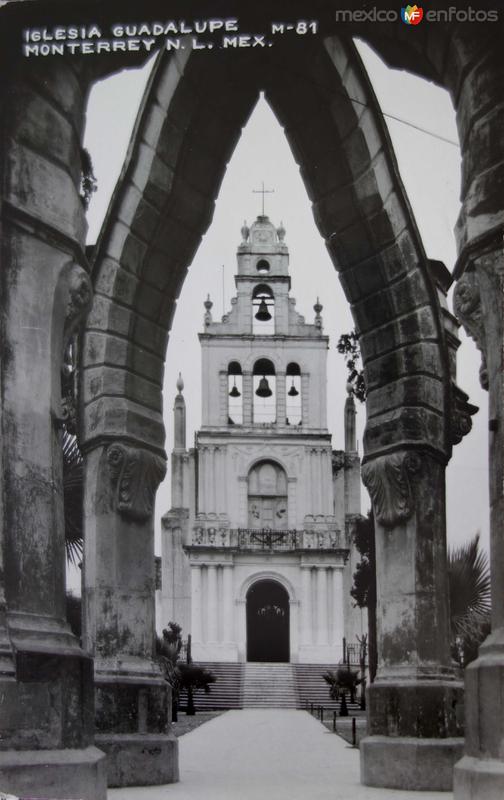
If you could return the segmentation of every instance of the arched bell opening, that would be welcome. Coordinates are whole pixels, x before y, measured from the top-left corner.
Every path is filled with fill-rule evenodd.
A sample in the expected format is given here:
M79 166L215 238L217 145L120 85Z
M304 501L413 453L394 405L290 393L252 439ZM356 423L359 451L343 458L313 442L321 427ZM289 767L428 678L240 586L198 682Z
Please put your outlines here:
M276 379L275 368L272 362L268 359L263 358L256 361L253 370L253 423L274 423L276 420Z
M290 631L289 596L285 588L275 580L259 580L253 584L247 592L246 601L247 636L247 662L290 662Z
M299 364L292 362L287 365L286 374L286 423L289 425L301 425L302 421L302 406L301 383L301 374Z
M238 361L231 361L228 366L228 424L233 425L239 425L243 424L243 378L241 366Z
M252 295L253 317L253 335L265 335L274 334L275 330L275 303L273 291L270 287L264 284L261 284L255 287ZM267 270L264 266L263 271L269 271L269 264L264 258L257 263L267 265Z

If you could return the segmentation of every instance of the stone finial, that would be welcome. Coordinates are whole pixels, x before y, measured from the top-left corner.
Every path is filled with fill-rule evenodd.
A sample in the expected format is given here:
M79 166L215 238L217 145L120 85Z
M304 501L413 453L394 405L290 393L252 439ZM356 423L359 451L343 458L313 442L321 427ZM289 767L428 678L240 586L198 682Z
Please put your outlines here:
M283 244L286 232L283 223L281 220L280 225L277 229L277 235L280 242Z
M204 302L205 311L204 320L205 325L209 325L212 321L211 310L213 306L213 302L210 300L210 296L208 293L207 298Z
M356 440L356 412L354 398L353 388L351 384L347 382L346 386L347 392L347 397L345 402L344 415L344 426L345 448L345 453L353 453L357 451Z
M245 219L243 225L241 229L242 241L243 244L246 244L249 238L250 232L250 230L247 224L248 223Z
M184 388L184 382L181 374L180 371L176 382L176 387L180 395L182 392Z
M322 303L321 305L320 301L318 296L317 301L313 307L316 314L315 319L315 323L316 327L321 328L322 328L322 321L321 312L323 309Z

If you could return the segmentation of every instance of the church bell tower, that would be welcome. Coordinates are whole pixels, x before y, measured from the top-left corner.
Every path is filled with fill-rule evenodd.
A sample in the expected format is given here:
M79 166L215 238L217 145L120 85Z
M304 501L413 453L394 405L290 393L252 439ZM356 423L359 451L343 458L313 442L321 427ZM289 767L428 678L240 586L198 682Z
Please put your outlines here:
M359 468L357 452L333 451L326 418L326 369L328 338L323 332L322 305L316 299L313 322L305 322L290 294L289 255L283 224L277 227L262 213L250 227L243 225L237 252L236 293L229 312L219 321L213 319L211 298L204 301L204 329L199 335L202 357L202 423L192 451L180 446L185 436L180 430L183 402L181 382L174 410L177 421L177 440L172 459L173 507L163 519L163 624L171 618L192 634L192 658L201 661L281 661L336 664L343 656L343 638L354 634L349 628L348 561L349 557L348 518L358 512ZM348 398L345 414L352 426L353 398ZM355 434L346 435L346 446L355 448Z

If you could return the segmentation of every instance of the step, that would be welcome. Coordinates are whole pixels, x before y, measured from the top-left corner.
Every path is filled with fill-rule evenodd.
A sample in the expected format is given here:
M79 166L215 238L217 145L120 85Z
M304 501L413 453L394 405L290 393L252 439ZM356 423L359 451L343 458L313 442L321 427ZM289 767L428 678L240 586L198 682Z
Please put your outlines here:
M244 673L243 707L282 708L297 708L299 705L297 692L292 665L283 663L246 663Z

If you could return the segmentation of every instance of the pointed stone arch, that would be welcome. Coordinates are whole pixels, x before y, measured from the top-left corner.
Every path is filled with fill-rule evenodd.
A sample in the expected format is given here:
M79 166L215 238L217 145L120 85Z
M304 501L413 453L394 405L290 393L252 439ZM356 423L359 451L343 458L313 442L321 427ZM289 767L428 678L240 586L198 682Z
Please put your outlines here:
M62 591L58 581L47 581L41 570L39 527L51 533L56 558L62 560L63 542L57 533L63 502L51 479L46 453L33 448L28 471L24 449L15 435L27 419L36 420L38 436L49 439L58 420L39 393L39 377L53 370L48 351L29 347L20 309L37 295L41 271L56 285L70 256L85 269L89 267L84 249L85 221L79 197L79 152L87 87L93 79L121 66L119 60L92 65L89 59L35 60L29 63L7 48L11 60L1 95L4 153L1 209L5 259L4 356L2 407L3 514L2 549L29 569L33 577L33 596L46 591L60 609ZM189 235L172 221L167 234L168 247L152 253L154 274L135 272L144 259L144 245L137 225L156 228L172 176L153 141L164 124L162 101L143 111L153 139L136 138L132 153L142 147L145 157L137 186L127 193L127 168L110 209L110 222L124 200L123 227L117 226L114 252L120 259L93 273L98 293L86 342L86 422L83 434L89 457L99 455L100 447L120 440L132 449L133 472L137 448L164 460L159 396L168 321L190 256L212 210L212 200L203 200L193 215L194 233ZM450 90L457 111L464 161L463 202L458 231L460 257L454 277L469 273L464 286L471 302L460 304L460 317L476 338L487 360L491 407L494 411L491 456L494 475L500 474L504 449L497 411L502 407L501 355L502 309L496 301L502 292L501 261L503 151L502 147L502 63L499 25L475 28L458 24L423 26L413 41L407 26L370 26L352 30L365 37L388 62L438 82ZM479 682L494 679L496 665L502 671L502 647L498 635L503 625L503 586L498 566L502 561L502 481L491 480L492 534L495 555L493 573L495 647L473 669L471 720L481 711L481 721L474 722L466 770L479 798L485 796L486 781L493 780L502 794L502 763L499 737L490 734L494 707L478 709ZM253 80L238 85L222 62L208 69L208 80L220 79L233 85L231 106L220 104L229 135L221 136L221 120L206 119L207 136L219 153L217 174L210 172L214 196L227 159L261 82L272 99L275 89L258 69ZM172 105L183 128L191 115L191 96L204 96L208 85L194 66L182 58L184 75L194 80ZM151 513L152 488L163 467L154 460L146 500L141 483L138 489L139 504L120 499L120 514L145 520ZM196 173L209 159L177 127L172 116L173 136L167 139L183 161L188 157ZM18 604L17 588L9 585L0 599L7 620L0 619L1 636L11 660L18 658L10 644L12 613ZM115 501L96 479L88 482L92 503L88 522L92 529ZM81 767L78 741L91 742L89 719L76 723L76 735L63 745ZM19 603L27 631L39 636L38 620L29 617L30 604ZM36 323L44 333L54 313L39 302ZM20 672L9 684L14 709L25 679ZM400 465L394 472L402 496L409 500L410 481L402 479ZM112 471L127 486L129 476L118 469L121 452L112 453ZM63 767L59 776L68 794L80 793ZM15 541L32 524L34 535L22 551ZM179 87L174 72L163 86L165 99ZM44 642L60 663L64 654L51 637ZM140 526L132 530L131 553L146 531ZM10 791L26 786L25 778L9 777ZM69 708L78 705L78 692L68 686ZM40 791L43 768L34 771L34 788ZM345 281L357 274L342 260ZM320 230L332 219L322 206ZM92 796L105 796L103 769L99 788ZM10 741L15 748L23 732L16 729ZM88 566L92 573L102 554L98 553ZM55 718L66 720L66 711L57 708ZM136 54L124 59L125 66L137 61ZM491 764L492 774L484 775L481 766ZM298 51L292 49L287 58L294 63ZM142 646L152 650L150 633ZM21 391L15 377L24 372ZM16 754L15 771L24 771ZM285 106L285 125L293 118ZM162 275L164 263L170 263L170 273ZM341 243L332 241L338 259ZM312 195L318 203L324 191ZM52 499L46 502L42 484ZM144 592L153 594L148 580ZM281 102L274 108L281 117Z
M369 393L365 458L402 446L427 447L445 461L451 448L445 424L450 378L437 292L397 170L390 142L371 88L354 47L334 37L307 48L286 66L272 55L267 69L255 72L246 58L231 72L226 54L209 62L188 51L162 56L141 110L123 176L112 201L94 259L93 276L95 299L84 338L83 379L83 442L86 449L121 436L162 456L164 436L161 412L161 383L169 328L186 270L212 217L215 200L225 168L241 130L262 87L285 131L313 203L315 218L337 269L359 330Z

